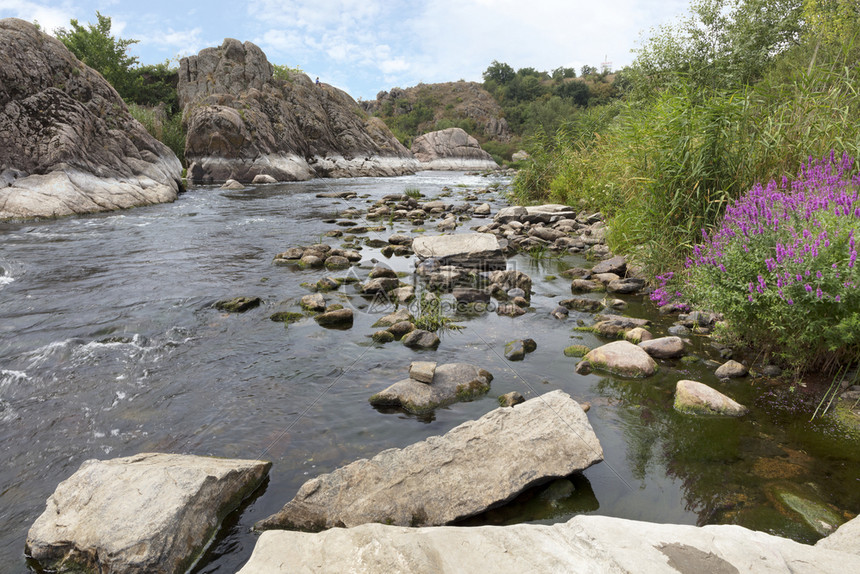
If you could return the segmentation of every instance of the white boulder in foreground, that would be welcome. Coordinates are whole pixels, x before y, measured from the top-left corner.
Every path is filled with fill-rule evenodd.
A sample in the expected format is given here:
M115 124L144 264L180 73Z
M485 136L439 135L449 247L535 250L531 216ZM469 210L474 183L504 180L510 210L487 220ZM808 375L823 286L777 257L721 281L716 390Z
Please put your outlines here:
M602 448L581 406L564 392L556 390L512 407L495 409L479 419L463 423L442 436L435 436L401 449L385 450L371 459L362 459L306 482L294 498L277 513L257 523L259 529L285 528L314 531L374 522L404 526L441 525L476 514L510 500L529 487L582 470L603 459Z
M443 265L453 265L463 267L495 269L504 269L506 260L499 242L495 235L488 233L463 233L458 234L435 236L421 236L414 239L412 246L414 253L421 259L435 258Z
M493 574L547 573L644 574L828 573L841 574L860 571L860 556L812 546L734 525L697 526L656 524L603 516L579 515L566 522L553 525L523 524L507 526L409 528L372 524L346 529L335 529L316 534L285 531L270 531L262 534L248 562L238 574L371 573L455 573L489 572Z
M46 511L34 522L27 536L27 551L44 569L54 571L169 574L185 572L204 550L223 518L260 485L271 467L269 462L223 459L199 456L153 453L103 461L88 460L48 498Z

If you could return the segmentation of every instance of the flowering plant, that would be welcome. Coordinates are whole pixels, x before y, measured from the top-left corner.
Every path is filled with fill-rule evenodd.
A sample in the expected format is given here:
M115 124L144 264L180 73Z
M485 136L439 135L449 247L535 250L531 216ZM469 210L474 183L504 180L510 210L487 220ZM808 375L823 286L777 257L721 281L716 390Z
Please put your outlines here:
M727 208L721 226L712 236L703 231L703 242L694 248L693 256L686 261L687 283L684 290L690 303L697 307L708 308L725 314L730 333L750 345L775 354L799 370L810 369L848 354L853 358L860 349L860 276L856 263L858 242L860 238L860 176L854 174L854 160L846 154L840 159L833 152L821 160L810 159L801 169L796 179L756 186Z

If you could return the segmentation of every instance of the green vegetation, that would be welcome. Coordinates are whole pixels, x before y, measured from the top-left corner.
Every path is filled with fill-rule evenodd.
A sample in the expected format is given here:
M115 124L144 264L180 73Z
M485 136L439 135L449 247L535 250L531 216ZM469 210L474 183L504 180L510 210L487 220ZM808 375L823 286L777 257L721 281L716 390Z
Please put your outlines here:
M177 92L178 73L169 60L155 65L139 65L137 58L128 54L128 48L139 41L111 36L112 19L96 11L97 23L82 25L75 19L70 20L70 29L60 28L54 31L55 36L82 62L100 73L113 86L128 105L133 117L142 123L149 133L167 145L184 163L184 148L185 134L182 125Z
M658 29L640 51L634 65L622 73L625 97L619 101L587 109L552 133L535 136L530 151L534 160L517 178L513 187L520 200L582 203L611 217L609 241L614 250L633 254L656 273L679 268L704 229L714 228L728 203L755 184L792 175L808 156L821 157L832 148L857 156L860 144L857 58L859 54L860 8L847 0L694 0L688 17L675 26Z
M452 318L446 315L442 301L436 296L423 292L418 302L418 312L415 320L413 323L417 328L433 332L441 330L459 330L463 328L461 325L457 325Z
M724 268L697 267L694 273L681 271L688 256L695 261L704 232L713 239L728 209L758 183L794 181L801 166L831 154L860 157L860 67L860 5L850 0L693 0L687 17L675 24L654 30L632 66L616 76L615 84L623 99L585 109L554 131L536 135L529 150L533 159L514 181L514 193L520 201L548 201L586 206L609 216L609 245L615 252L625 253L657 275L676 271L675 284L691 295L694 304L727 314L730 337L764 350L799 371L854 360L859 342L852 336L860 317L852 292L827 273L837 267L843 281L852 281L847 217L817 216L818 228L786 227L779 232L829 232L832 251L822 250L817 263L798 272L823 275L791 287L802 292L789 297L765 262L787 238L777 233L743 240L722 252ZM853 164L840 172L850 192L857 169ZM782 294L794 301L788 310ZM832 189L819 184L814 193Z

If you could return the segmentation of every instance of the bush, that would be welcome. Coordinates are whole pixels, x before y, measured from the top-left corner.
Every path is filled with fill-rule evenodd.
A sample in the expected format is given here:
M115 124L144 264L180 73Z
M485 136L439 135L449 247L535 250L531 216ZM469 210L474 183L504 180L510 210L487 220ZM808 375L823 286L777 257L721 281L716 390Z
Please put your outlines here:
M128 104L129 111L134 118L141 123L148 133L169 147L186 167L184 152L186 133L182 125L182 113L175 113L169 116L166 110L166 106L146 107L132 103Z
M840 159L833 154L820 161L809 160L792 183L786 177L779 183L772 181L766 186L757 185L729 207L718 230L694 248L693 255L687 262L685 293L694 306L724 313L730 335L801 371L830 366L846 360L855 361L860 353L860 274L856 263L858 243L860 239L860 177L856 173L853 160L846 154Z

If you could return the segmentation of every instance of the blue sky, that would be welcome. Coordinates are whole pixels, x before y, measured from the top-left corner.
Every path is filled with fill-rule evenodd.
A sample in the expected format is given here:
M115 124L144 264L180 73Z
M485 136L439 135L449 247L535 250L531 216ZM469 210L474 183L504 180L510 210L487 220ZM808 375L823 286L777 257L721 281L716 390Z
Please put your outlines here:
M191 55L206 47L220 45L226 36L259 44L272 63L301 67L308 74L345 90L355 98L373 99L380 90L435 82L464 80L481 81L481 74L494 59L514 66L550 70L560 66L580 68L584 64L598 67L608 59L616 70L632 61L631 50L651 27L671 21L687 11L688 0L433 0L414 1L396 0L271 0L188 2L181 0L0 0L0 18L15 17L38 22L49 32L75 18L82 22L95 22L96 10L113 19L113 34L141 41L129 50L144 64L154 64L179 55Z

